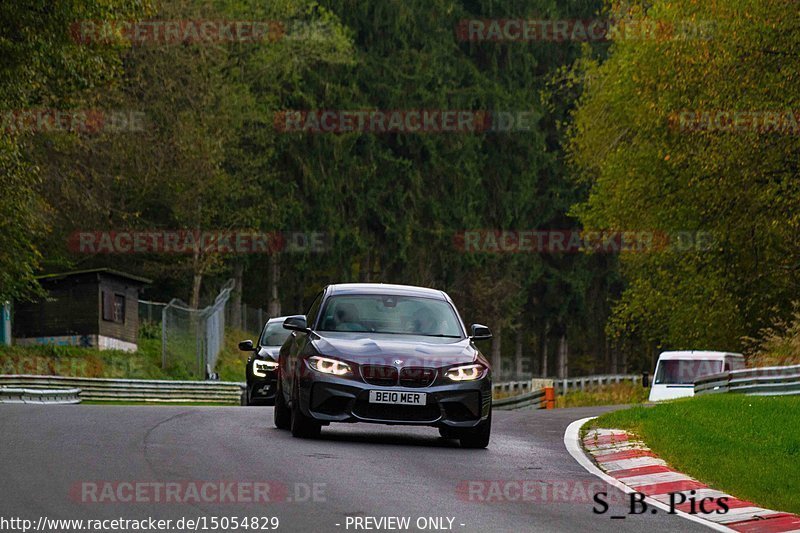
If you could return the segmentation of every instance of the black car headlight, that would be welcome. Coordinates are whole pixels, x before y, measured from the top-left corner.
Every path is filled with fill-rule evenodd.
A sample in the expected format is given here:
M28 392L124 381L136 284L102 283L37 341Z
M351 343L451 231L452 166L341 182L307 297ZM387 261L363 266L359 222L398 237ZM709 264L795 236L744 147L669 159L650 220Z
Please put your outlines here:
M306 360L309 367L314 370L322 373L340 376L350 375L352 371L349 365L345 362L330 358L318 356L312 356Z
M266 377L268 372L273 371L277 369L279 364L275 361L261 360L257 359L253 361L252 367L252 371L255 376L260 377Z
M445 372L445 376L453 381L470 381L480 379L486 374L487 369L484 365L478 364L472 364L468 365L464 365L451 368Z

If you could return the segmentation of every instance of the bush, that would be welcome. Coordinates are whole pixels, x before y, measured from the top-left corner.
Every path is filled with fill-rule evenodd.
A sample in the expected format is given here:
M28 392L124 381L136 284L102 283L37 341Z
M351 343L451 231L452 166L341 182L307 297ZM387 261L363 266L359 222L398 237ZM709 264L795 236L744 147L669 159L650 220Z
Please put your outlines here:
M758 338L744 338L749 366L755 367L796 365L800 363L800 302L794 302L792 315L789 320L775 319L771 326L760 330Z

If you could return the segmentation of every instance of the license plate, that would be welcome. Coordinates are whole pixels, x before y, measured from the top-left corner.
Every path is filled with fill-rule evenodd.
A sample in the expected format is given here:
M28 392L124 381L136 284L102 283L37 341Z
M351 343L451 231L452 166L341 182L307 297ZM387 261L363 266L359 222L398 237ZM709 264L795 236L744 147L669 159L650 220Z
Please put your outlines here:
M369 392L369 403L404 405L426 405L426 393L394 391L376 391L374 390Z

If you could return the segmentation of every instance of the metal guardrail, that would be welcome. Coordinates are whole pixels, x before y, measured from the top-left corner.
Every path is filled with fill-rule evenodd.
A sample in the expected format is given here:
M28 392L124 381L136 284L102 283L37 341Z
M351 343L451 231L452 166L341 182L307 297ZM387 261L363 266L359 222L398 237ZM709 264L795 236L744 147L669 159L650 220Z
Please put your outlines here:
M584 391L590 389L628 381L635 383L640 383L642 378L641 374L614 374L612 375L600 375L588 376L565 379L545 379L535 378L524 381L517 381L501 382L493 384L493 392L495 396L503 394L514 393L520 394L533 391L533 390L549 386L554 386L557 390L559 394L565 394L570 391L580 390Z
M201 381L141 380L29 375L0 375L0 386L42 390L56 387L80 389L79 399L94 401L147 401L158 402L239 403L244 384L236 382ZM592 376L558 381L538 379L497 383L493 384L493 393L496 397L510 394L510 397L502 397L495 400L494 405L500 408L519 408L543 405L544 387L555 385L562 394L571 389L579 389L584 390L588 387L600 386L627 380L638 381L642 376L632 375L609 375L607 376Z
M642 375L633 375L616 374L612 375L603 375L589 376L558 380L536 378L526 381L501 382L493 384L494 407L503 410L517 409L529 407L536 408L546 408L544 388L549 387L554 387L555 391L562 395L568 392L579 390L584 391L627 381L635 383L641 382Z
M80 390L76 388L68 389L39 389L17 388L0 387L0 404L11 404L15 403L32 404L76 404L82 402L79 396Z
M539 409L545 408L545 389L539 389L534 391L519 395L492 401L492 407L499 410L514 410L526 408Z
M561 379L555 380L555 386L559 394L565 394L569 392L578 390L585 391L594 388L616 384L626 381L630 381L635 384L641 382L642 375L638 374L616 374L612 375L600 375L579 377L567 379Z
M493 383L493 396L499 398L527 393L546 387L553 387L553 379L534 378L522 381L512 381Z
M83 400L96 401L126 401L224 403L238 404L244 384L236 382L200 381L140 380L27 375L0 375L0 386L29 389L44 390L60 387L80 389L79 398Z
M695 381L694 386L695 395L731 392L757 396L793 395L800 394L800 365L780 367L765 367L723 372L702 377Z

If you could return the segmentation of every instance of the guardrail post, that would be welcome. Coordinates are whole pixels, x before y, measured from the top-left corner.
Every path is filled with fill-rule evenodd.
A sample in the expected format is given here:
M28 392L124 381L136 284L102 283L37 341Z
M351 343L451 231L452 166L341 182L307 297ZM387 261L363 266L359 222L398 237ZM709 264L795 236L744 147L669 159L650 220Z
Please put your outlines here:
M551 409L555 408L555 392L554 387L545 387L544 391L545 409Z

